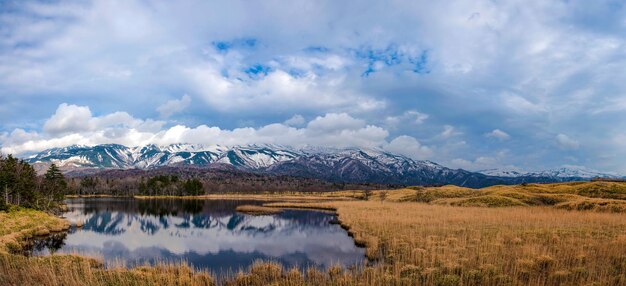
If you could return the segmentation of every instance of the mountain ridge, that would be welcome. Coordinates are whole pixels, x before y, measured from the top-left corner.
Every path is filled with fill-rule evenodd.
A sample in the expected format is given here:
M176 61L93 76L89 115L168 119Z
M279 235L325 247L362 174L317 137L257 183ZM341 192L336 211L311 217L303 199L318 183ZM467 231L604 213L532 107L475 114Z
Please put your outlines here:
M473 172L461 169L448 168L428 160L415 160L404 156L373 148L322 148L314 147L296 148L267 144L255 144L239 146L227 146L178 143L162 146L152 144L144 146L128 147L118 144L105 144L92 146L76 145L46 150L25 159L42 170L44 166L55 163L65 171L87 169L150 169L177 166L191 166L208 167L218 164L229 165L239 170L274 175L296 176L320 179L329 181L416 185L437 185L450 184L475 188L501 184L511 184L541 182L559 182L590 179L594 177L613 177L612 175L595 172L571 171L565 168L536 172L499 172L495 170L488 170Z

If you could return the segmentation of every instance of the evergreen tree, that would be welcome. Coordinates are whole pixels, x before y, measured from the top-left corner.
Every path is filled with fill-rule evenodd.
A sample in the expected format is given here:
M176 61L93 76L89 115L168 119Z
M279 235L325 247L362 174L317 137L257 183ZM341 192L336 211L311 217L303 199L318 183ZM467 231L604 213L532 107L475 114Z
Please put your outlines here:
M44 176L43 187L43 193L47 196L48 202L48 208L52 202L53 203L62 201L64 193L67 188L67 183L63 174L55 164L52 164L49 168Z
M67 185L63 176L59 169L55 166L47 173L43 183L40 183L35 170L28 162L16 158L10 155L6 157L0 155L0 210L6 210L9 204L40 209L48 209L52 204L52 202L58 202L62 200L64 191Z
M202 194L203 185L201 181L197 179L189 179L188 181L187 179L183 185L184 194L187 195L198 195Z
M5 190L7 187L6 178L6 174L4 168L4 164L5 160L1 153L0 156L0 194L2 194L2 197L0 197L0 211L6 210L7 209L7 205L6 200L4 194Z
M0 186L2 189L2 194L5 205L11 203L11 199L13 196L15 190L15 184L17 180L16 171L18 160L10 155L8 157L2 160L2 164L0 166Z
M16 166L16 176L14 203L18 205L29 207L35 207L39 199L39 195L36 191L37 185L37 180L36 173L34 169L31 165L21 159Z
M83 193L87 192L88 191L90 193L94 193L97 185L97 181L92 177L86 177L81 180L81 189Z

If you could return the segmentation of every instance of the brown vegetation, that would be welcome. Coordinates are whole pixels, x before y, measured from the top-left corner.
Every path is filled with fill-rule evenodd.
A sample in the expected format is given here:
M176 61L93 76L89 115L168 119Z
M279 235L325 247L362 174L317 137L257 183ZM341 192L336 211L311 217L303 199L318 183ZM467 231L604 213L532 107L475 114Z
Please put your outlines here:
M378 267L368 268L365 272L373 273L374 284L434 285L584 285L596 283L602 285L626 285L626 214L590 212L570 212L547 207L523 207L499 208L462 207L408 203L381 202L373 200L369 201L337 202L314 204L266 204L266 206L289 207L335 208L342 224L347 228L357 241L367 246L367 255L381 263Z
M47 214L46 213L29 209L13 207L9 212L0 211L0 253L16 252L20 250L26 240L36 236L47 235L53 232L59 232L68 229L70 225L67 221Z
M279 213L281 212L281 210L276 208L267 207L255 205L241 205L236 207L236 211L242 213L253 215L269 215Z
M339 191L332 194L361 199L380 200L384 195L384 200L395 202L419 202L438 205L490 207L537 206L549 206L557 208L572 210L591 210L607 212L626 212L626 183L597 181L595 182L578 182L547 184L500 185L477 189L473 189L449 185L440 187L414 187L396 190L362 191Z
M165 263L152 266L145 266L128 269L122 267L104 268L103 264L96 260L75 255L54 255L46 257L40 257L28 258L23 256L0 254L0 285L78 285L186 285L195 286L214 285L214 279L209 273L197 271L184 264Z

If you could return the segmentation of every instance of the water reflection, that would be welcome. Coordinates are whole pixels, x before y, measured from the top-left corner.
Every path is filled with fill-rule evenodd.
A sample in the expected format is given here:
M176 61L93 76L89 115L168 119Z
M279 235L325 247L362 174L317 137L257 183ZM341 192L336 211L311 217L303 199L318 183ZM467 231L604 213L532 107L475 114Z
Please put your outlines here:
M263 203L256 201L213 200L144 200L108 198L104 199L76 199L68 201L69 212L64 215L71 221L85 221L82 229L72 229L66 236L53 238L54 242L38 242L44 245L32 249L33 255L44 255L51 252L64 253L80 253L101 256L107 262L123 260L129 265L165 260L174 261L184 260L197 267L218 271L245 268L257 259L274 260L288 267L297 266L301 267L312 266L327 267L336 263L346 266L364 262L364 250L355 246L352 240L342 228L329 222L335 219L334 215L321 212L288 210L276 215L254 216L236 213L234 209L237 205Z

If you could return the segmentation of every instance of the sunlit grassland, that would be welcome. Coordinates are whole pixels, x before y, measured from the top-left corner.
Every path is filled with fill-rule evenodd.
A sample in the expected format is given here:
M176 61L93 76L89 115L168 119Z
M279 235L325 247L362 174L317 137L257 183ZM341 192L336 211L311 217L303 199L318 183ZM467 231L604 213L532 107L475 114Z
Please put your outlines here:
M359 198L363 198L369 194L369 200L382 200L400 202L418 202L441 205L491 207L530 206L549 206L557 208L572 210L590 210L610 212L626 212L626 183L608 182L573 182L569 183L541 184L529 184L505 186L501 185L478 189L473 189L449 185L440 187L413 187L396 190L382 190L366 192L362 191L346 191L334 192L333 196L339 196Z
M626 215L622 213L611 213L568 211L546 207L521 207L499 208L467 207L372 201L312 204L268 204L277 207L310 207L335 208L341 222L351 233L357 241L366 245L368 257L379 260L381 269L368 270L379 274L377 282L409 285L416 282L429 285L560 285L587 285L591 284L610 285L623 285L626 281Z
M7 212L0 212L0 253L14 252L20 250L22 246L22 242L34 236L48 235L52 232L58 232L69 228L69 223L64 220L47 214L43 212L22 208L13 208Z
M347 191L303 196L300 203L297 194L288 194L285 200L274 194L269 201L283 201L264 204L265 208L311 208L336 211L342 226L354 237L356 243L365 246L372 265L355 269L332 268L327 270L311 269L306 270L286 269L275 263L256 263L249 269L231 273L213 275L182 265L163 263L155 267L121 268L104 269L101 262L76 256L55 256L40 258L29 258L5 253L0 255L0 282L10 285L208 285L216 281L229 285L626 285L626 213L623 204L626 199L626 183L595 182L591 183L535 184L512 186L496 186L477 190L450 186L435 188L410 188L397 190L363 191ZM0 233L3 237L27 229L38 229L43 213L32 214L26 218L11 212L0 214ZM10 220L23 221L9 224L4 223ZM243 199L251 197L237 195Z

